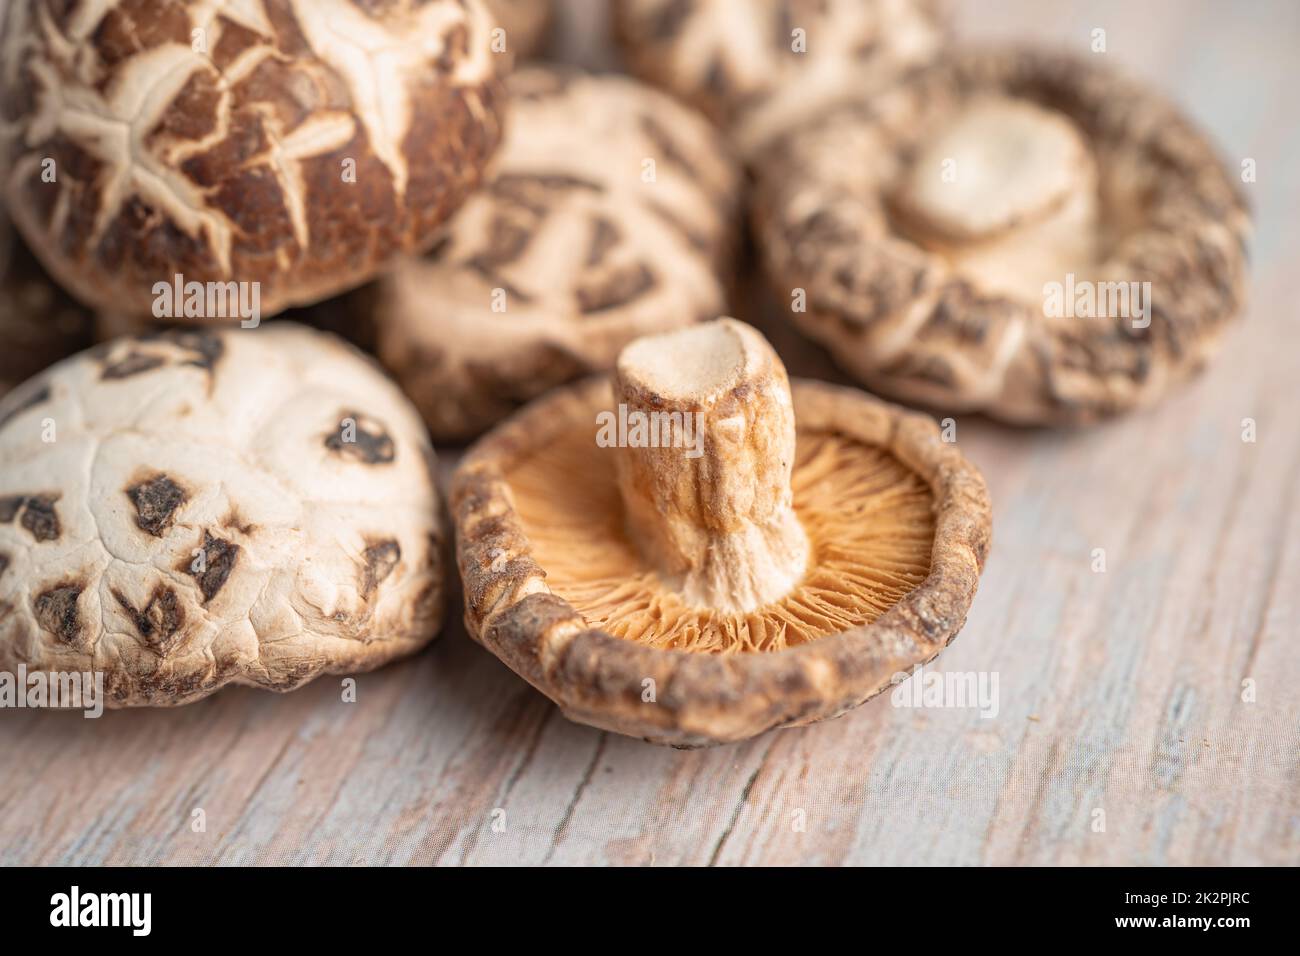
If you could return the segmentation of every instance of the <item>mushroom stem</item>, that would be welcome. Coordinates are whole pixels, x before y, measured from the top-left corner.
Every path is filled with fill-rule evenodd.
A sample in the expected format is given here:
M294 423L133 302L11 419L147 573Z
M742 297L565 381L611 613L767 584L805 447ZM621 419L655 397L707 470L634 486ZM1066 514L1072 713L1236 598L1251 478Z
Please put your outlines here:
M957 271L975 280L981 288L1033 303L1042 301L1044 282L1065 280L1066 274L1090 270L1095 257L1095 238L1098 228L1098 171L1092 148L1076 124L1066 115L1021 99L977 97L923 145L895 198L901 221L926 247L944 256Z
M622 351L617 366L617 394L630 428L618 454L618 478L630 535L644 557L688 605L708 607L731 613L746 613L782 597L800 581L807 561L808 541L793 509L790 481L795 449L795 422L786 369L767 341L749 326L727 318L635 341Z
M1091 148L1078 128L1066 115L1025 101L1002 98L978 98L959 113L949 126L930 138L913 162L899 198L906 217L937 241L985 242L1045 221L1086 202L1090 211L1096 188L1096 164Z

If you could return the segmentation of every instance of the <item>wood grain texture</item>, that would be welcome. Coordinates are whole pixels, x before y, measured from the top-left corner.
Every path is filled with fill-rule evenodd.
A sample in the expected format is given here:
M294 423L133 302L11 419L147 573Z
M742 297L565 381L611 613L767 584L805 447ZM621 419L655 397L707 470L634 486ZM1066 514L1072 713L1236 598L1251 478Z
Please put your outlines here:
M333 677L286 696L236 689L178 711L113 712L94 722L66 713L0 711L0 863L874 864L1294 864L1300 861L1300 320L1295 296L1300 140L1295 91L1300 87L1300 7L1289 0L1232 4L1172 0L1078 4L982 0L958 8L963 35L1035 37L1086 52L1091 28L1106 28L1109 58L1164 88L1211 131L1232 163L1255 158L1252 307L1207 375L1156 409L1089 430L1057 432L1005 428L977 418L958 419L958 442L986 474L995 506L994 548L968 626L936 665L943 671L996 671L1001 710L990 720L973 710L903 709L881 697L837 721L709 751L677 753L571 724L454 625L433 648L413 660L358 678L358 701L345 704ZM767 315L763 321L795 372L838 378L818 352ZM1242 419L1257 421L1257 442L1241 441ZM1091 570L1096 547L1106 549L1107 571ZM195 808L206 813L207 831L190 831ZM1246 678L1255 681L1255 703L1240 699ZM1105 810L1106 832L1092 830L1096 809Z

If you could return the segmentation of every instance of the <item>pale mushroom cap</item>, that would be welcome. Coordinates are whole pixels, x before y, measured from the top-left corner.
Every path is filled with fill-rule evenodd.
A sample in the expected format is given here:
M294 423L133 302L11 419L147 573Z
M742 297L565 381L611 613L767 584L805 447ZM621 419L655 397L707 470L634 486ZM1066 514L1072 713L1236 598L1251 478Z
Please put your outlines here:
M497 60L489 49L491 19L481 0L400 0L376 5L353 0L247 0L238 4L108 2L73 5L9 3L0 22L0 194L20 230L51 273L84 302L149 316L154 304L153 285L181 273L187 280L258 283L265 315L349 289L372 277L395 253L426 248L437 228L477 182L499 138ZM230 317L206 315L194 321L220 321Z
M417 413L373 364L336 338L287 323L252 330L176 332L116 340L60 363L0 401L0 608L0 667L104 672L111 705L185 703L231 682L287 690L323 672L363 671L419 648L438 631L443 602L442 526L432 472L433 455Z
M360 303L376 321L379 354L424 415L436 439L453 440L475 435L549 387L613 365L620 348L639 335L691 324L724 311L726 296L725 265L735 242L738 174L718 136L704 119L662 94L630 79L536 67L521 70L510 77L511 115L492 181L454 217L437 248L429 256L405 260L380 281L374 301Z

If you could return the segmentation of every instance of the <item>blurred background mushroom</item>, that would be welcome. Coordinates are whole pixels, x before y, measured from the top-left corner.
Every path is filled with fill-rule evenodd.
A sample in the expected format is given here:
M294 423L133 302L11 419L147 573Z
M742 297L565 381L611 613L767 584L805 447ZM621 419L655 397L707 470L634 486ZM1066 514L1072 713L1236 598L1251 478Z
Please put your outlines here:
M942 0L613 0L615 35L629 71L665 89L703 111L726 130L739 154L748 161L811 117L846 97L871 95L910 69L931 61L944 48L949 27Z
M1244 305L1249 214L1240 188L1220 154L1191 122L1163 97L1093 60L1028 47L955 52L884 91L815 118L762 158L754 207L758 244L774 290L783 299L802 288L807 298L788 312L791 321L830 351L840 365L874 389L916 403L957 411L978 411L1023 424L1080 424L1154 402L1204 367Z

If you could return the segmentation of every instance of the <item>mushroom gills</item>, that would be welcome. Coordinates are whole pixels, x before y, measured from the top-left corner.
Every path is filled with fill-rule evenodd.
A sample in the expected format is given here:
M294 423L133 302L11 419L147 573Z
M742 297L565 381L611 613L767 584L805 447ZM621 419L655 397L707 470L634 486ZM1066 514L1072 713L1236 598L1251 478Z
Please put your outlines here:
M923 479L886 450L826 429L795 434L795 405L784 369L765 339L741 323L723 320L634 342L620 358L614 392L594 391L587 415L575 416L553 438L513 461L505 474L525 533L552 592L571 603L591 626L652 647L714 653L781 650L872 622L925 580L934 539L933 494ZM616 400L624 417L649 410L699 416L703 445L693 458L682 445L603 447L598 425Z

